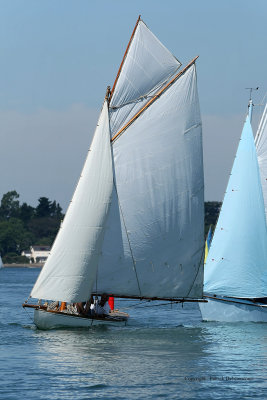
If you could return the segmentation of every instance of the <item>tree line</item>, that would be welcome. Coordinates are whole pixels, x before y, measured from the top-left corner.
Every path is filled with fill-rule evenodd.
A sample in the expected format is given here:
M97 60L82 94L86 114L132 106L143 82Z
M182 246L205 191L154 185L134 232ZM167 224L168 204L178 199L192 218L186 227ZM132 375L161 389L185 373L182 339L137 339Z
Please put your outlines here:
M54 240L64 215L61 206L55 200L51 201L46 197L39 197L38 204L35 208L25 203L20 204L19 195L15 190L3 194L0 207L0 253L4 263L25 263L29 262L28 258L21 256L22 251L29 249L33 245L45 246L46 245L51 246ZM221 202L205 202L205 236L210 226L214 229L221 206Z
M46 197L39 198L37 207L33 207L24 202L20 205L19 194L14 190L3 195L0 207L0 253L4 263L28 262L27 257L21 256L21 252L30 248L31 245L46 245L51 246L57 233L61 222L64 216L61 206L55 201L51 201Z
M221 208L222 202L214 201L208 201L210 202L205 202L205 238L207 234L210 226L211 226L212 231L214 231Z

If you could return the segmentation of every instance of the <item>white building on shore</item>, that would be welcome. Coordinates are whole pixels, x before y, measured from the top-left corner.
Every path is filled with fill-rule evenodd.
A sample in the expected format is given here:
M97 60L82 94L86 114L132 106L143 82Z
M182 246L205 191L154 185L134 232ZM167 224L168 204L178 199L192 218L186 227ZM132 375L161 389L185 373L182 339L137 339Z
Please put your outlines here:
M21 253L22 256L25 256L30 259L30 263L44 263L47 259L50 252L51 248L50 246L44 246L38 245L40 246L31 246L29 250L26 250Z

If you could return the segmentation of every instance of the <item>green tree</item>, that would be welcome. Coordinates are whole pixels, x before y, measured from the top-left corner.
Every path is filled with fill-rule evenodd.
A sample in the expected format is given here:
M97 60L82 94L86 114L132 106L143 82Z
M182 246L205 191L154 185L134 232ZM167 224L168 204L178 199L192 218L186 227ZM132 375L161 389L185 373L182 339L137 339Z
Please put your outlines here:
M29 231L32 235L34 239L34 244L37 245L47 244L48 245L52 245L53 242L58 230L60 225L60 221L54 218L48 217L50 218L34 218L29 222L28 227Z
M20 256L21 251L27 248L31 245L32 241L32 237L31 233L27 232L25 229L22 221L16 218L11 218L7 221L0 222L0 252L2 255L13 252Z
M0 211L0 218L3 220L8 220L8 219L13 217L14 218L18 217L20 205L19 204L19 194L14 190L10 191L3 195L1 202Z
M31 206L26 203L23 203L20 208L19 212L19 216L20 218L25 224L33 218L35 213L35 208Z
M211 225L213 230L217 222L217 221L220 211L222 203L221 202L213 201L211 202L205 202L205 236L207 233L210 225Z
M24 202L21 206L19 202L19 194L14 190L3 195L0 206L0 252L3 258L7 255L9 260L20 260L21 251L25 250L32 245L52 245L60 225L63 218L62 209L57 201L51 201L46 197L40 197L36 209Z
M36 208L36 217L39 218L46 217L50 217L51 213L51 208L52 202L46 197L42 197L38 199L39 204L38 205Z
M3 262L9 264L16 263L27 264L31 261L25 256L18 255L15 253L7 253L3 258Z
M60 203L57 203L55 215L56 218L60 220L63 220L64 214L62 213L62 209L60 205L58 204Z

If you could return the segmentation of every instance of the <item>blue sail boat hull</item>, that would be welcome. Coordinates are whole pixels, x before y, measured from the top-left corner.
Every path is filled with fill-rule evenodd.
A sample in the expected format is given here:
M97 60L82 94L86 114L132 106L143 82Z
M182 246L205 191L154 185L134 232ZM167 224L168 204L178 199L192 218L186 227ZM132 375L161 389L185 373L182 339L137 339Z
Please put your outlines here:
M267 322L267 304L240 299L216 296L216 297L209 296L205 297L208 301L207 303L199 303L200 310L204 321L231 322Z

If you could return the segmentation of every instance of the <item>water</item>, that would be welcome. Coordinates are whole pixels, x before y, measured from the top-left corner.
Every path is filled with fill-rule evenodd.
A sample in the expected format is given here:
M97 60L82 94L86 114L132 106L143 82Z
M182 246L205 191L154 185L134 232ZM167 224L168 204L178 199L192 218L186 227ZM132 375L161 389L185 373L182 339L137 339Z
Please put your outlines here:
M6 400L73 399L77 400L94 399L214 399L262 399L267 398L266 364L267 360L267 324L245 323L232 324L202 323L197 305L193 304L169 306L159 302L154 304L132 301L122 301L116 305L127 310L131 316L128 327L94 327L89 329L40 331L35 328L30 318L32 312L21 309L21 303L26 299L39 272L38 269L8 268L0 270L0 399Z

